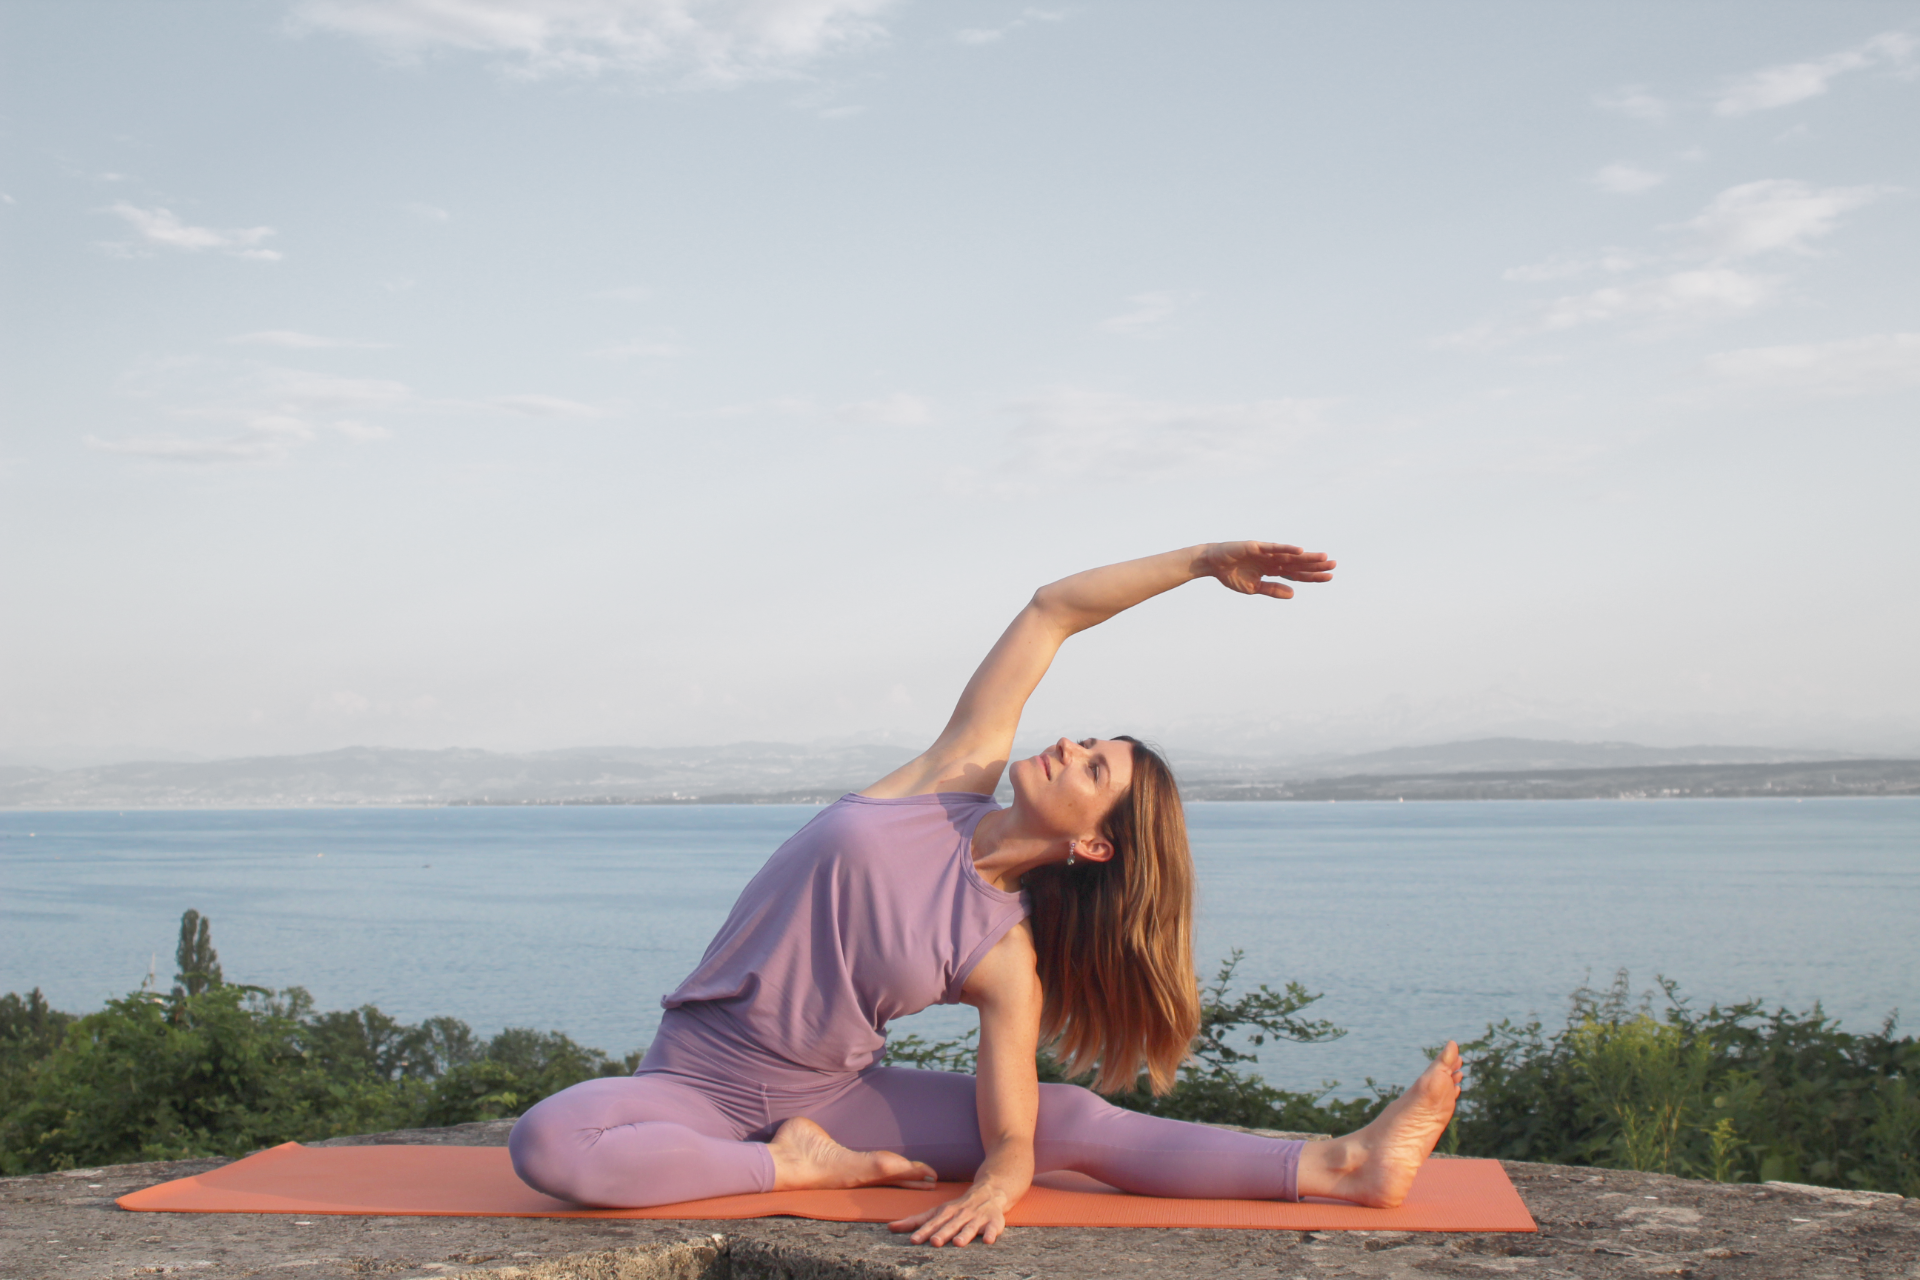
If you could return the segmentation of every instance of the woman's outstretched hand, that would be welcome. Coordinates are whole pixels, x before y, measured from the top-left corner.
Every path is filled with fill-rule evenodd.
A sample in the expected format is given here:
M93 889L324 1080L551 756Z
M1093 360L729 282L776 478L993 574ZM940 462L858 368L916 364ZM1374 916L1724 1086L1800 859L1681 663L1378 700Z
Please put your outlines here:
M1246 594L1258 594L1280 599L1292 598L1294 592L1286 583L1266 581L1268 577L1300 582L1324 582L1330 580L1337 563L1321 552L1307 552L1293 545L1249 541L1210 544L1202 556L1201 571L1217 579L1231 590Z
M962 1196L915 1215L888 1224L889 1230L895 1233L912 1232L911 1243L918 1244L965 1246L977 1237L984 1243L994 1244L1005 1229L1005 1215L1011 1205L1005 1192L990 1185L976 1183Z

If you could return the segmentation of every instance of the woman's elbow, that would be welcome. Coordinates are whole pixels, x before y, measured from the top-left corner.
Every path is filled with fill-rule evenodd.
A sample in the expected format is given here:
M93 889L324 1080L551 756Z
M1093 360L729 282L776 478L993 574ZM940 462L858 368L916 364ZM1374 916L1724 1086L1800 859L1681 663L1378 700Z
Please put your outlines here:
M1049 628L1065 632L1073 631L1076 612L1064 598L1057 582L1037 588L1021 614Z

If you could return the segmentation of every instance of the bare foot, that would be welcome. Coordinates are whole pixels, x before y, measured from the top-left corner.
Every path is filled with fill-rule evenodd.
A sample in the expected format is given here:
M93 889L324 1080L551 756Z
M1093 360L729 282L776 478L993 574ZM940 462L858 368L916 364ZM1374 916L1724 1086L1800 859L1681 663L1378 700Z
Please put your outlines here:
M1416 1174L1445 1130L1459 1095L1461 1063L1457 1045L1451 1041L1412 1086L1363 1129L1334 1140L1309 1143L1300 1158L1298 1189L1300 1195L1342 1199L1370 1207L1393 1208L1403 1203Z
M932 1167L886 1151L857 1151L838 1144L814 1121L795 1117L783 1123L768 1146L775 1165L775 1190L851 1188L874 1185L907 1185L927 1188L937 1180Z

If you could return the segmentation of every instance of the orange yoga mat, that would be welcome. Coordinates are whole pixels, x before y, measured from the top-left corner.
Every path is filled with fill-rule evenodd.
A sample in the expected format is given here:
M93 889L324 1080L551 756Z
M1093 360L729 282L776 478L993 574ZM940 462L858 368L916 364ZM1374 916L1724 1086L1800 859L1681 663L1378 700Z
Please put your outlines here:
M647 1209L585 1209L534 1191L515 1177L504 1147L374 1145L310 1148L289 1142L201 1175L164 1183L118 1199L120 1208L136 1211L431 1216L487 1216L637 1219L730 1219L785 1215L836 1221L890 1222L952 1198L963 1190L962 1184L944 1184L932 1191L897 1188L775 1192L690 1201ZM1079 1174L1045 1174L1007 1219L1016 1226L1215 1227L1295 1230L1536 1231L1534 1222L1501 1166L1494 1160L1430 1160L1417 1178L1405 1205L1389 1211L1328 1201L1284 1202L1155 1198L1123 1194Z

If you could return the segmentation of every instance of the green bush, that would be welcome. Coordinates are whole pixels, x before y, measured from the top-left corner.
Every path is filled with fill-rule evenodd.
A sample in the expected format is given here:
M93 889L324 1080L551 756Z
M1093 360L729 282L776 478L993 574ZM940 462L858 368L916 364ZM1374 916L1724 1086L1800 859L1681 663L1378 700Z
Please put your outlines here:
M1659 995L1634 1000L1624 971L1606 991L1576 991L1565 1028L1548 1036L1539 1021L1494 1023L1483 1038L1464 1047L1471 1069L1450 1145L1464 1154L1647 1170L1732 1181L1785 1180L1920 1195L1920 1045L1911 1037L1895 1039L1892 1019L1875 1034L1846 1033L1818 1007L1799 1013L1751 1002L1694 1010L1673 983L1661 981Z
M0 1172L9 1175L124 1161L240 1154L279 1142L516 1116L544 1097L590 1077L631 1073L641 1054L616 1061L559 1033L510 1027L484 1042L453 1017L405 1025L372 1006L320 1013L300 987L277 992L223 981L207 922L190 911L182 925L177 982L168 994L142 989L81 1018L50 1009L40 991L0 996ZM1920 1196L1920 1045L1888 1023L1876 1034L1845 1033L1817 1007L1801 1014L1752 1002L1693 1010L1672 982L1635 1001L1623 972L1608 989L1575 992L1565 1027L1549 1035L1538 1021L1497 1023L1464 1049L1469 1083L1443 1149L1500 1158L1647 1170L1732 1181L1789 1180ZM1274 1088L1252 1070L1267 1042L1321 1043L1345 1032L1302 1015L1319 997L1296 985L1232 992L1240 952L1234 951L1202 994L1202 1027L1172 1093L1158 1098L1140 1087L1112 1098L1119 1106L1172 1118L1311 1132L1345 1133L1368 1123L1397 1094L1368 1082L1369 1097L1335 1099L1336 1081L1304 1093ZM896 1037L888 1062L969 1073L976 1069L975 1032L948 1042ZM1064 1080L1059 1064L1043 1050L1036 1064L1043 1082Z
M39 991L0 999L0 1172L9 1175L116 1162L241 1154L280 1142L514 1116L541 1099L582 1079L632 1071L639 1054L616 1062L557 1033L510 1027L483 1043L457 1018L432 1018L416 1026L399 1023L373 1006L316 1014L310 995L298 987L279 992L223 982L205 920L190 912L182 927L181 972L170 994L142 989L82 1018L50 1010Z
M1113 1104L1132 1110L1178 1119L1301 1132L1345 1133L1364 1126L1399 1092L1380 1088L1368 1079L1369 1097L1339 1100L1331 1096L1339 1083L1328 1080L1316 1091L1296 1092L1277 1089L1246 1069L1258 1061L1255 1051L1270 1040L1312 1044L1339 1038L1346 1031L1324 1020L1301 1018L1300 1013L1321 997L1290 981L1282 993L1262 984L1237 996L1229 994L1243 953L1235 948L1221 965L1213 983L1202 990L1201 1024L1190 1059L1181 1069L1173 1091L1157 1098L1143 1085L1108 1097ZM889 1063L971 1073L977 1062L973 1031L956 1040L928 1042L914 1035L898 1037L888 1046ZM1059 1082L1067 1079L1057 1060L1043 1047L1036 1060L1042 1082Z
M0 997L0 1118L9 1115L25 1098L24 1088L29 1069L50 1054L63 1037L65 1028L74 1020L73 1015L51 1009L39 989L35 988L25 998L12 992Z

